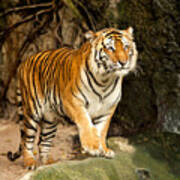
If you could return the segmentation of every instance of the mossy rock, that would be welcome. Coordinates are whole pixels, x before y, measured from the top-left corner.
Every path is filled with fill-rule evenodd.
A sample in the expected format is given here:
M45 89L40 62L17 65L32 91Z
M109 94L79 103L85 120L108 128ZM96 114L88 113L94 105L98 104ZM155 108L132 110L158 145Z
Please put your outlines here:
M178 167L180 171L180 161L177 159L170 163L163 155L163 150L159 145L151 143L137 144L135 145L129 144L127 139L121 138L110 138L108 142L110 147L111 147L115 150L116 154L115 159L95 158L89 158L82 160L76 160L64 162L60 162L56 164L48 166L41 167L32 173L28 174L23 178L21 180L69 180L149 180L180 180L180 175L178 169ZM172 163L175 164L176 170L176 174L172 169Z

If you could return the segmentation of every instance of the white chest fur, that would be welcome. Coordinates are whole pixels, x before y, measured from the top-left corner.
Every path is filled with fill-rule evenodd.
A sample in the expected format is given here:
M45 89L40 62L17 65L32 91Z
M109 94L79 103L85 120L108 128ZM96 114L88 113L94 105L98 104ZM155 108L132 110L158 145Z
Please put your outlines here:
M107 114L111 110L112 106L116 105L120 100L121 96L121 88L120 81L116 86L112 93L110 94L106 97L106 96L113 88L113 84L112 86L109 90L109 92L103 93L101 93L102 99L101 99L97 96L94 95L96 94L89 94L88 98L89 100L89 105L87 109L89 114L91 117L92 118L103 115L103 114Z
M90 86L86 76L82 76L82 78L83 84L81 88L83 89L84 96L85 96L88 103L87 110L88 113L91 118L93 118L107 114L111 111L111 108L119 102L121 97L122 78L122 77L111 78L113 79L111 81L110 79L109 85L105 88L99 87L95 82L91 81L91 85Z

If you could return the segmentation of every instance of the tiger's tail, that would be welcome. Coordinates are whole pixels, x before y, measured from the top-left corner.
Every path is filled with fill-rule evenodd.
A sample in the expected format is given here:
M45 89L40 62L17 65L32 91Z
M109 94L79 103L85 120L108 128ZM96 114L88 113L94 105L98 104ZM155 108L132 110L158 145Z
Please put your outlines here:
M19 83L18 81L16 91L17 104L18 106L17 113L19 117L19 121L17 121L21 123L21 120L22 122L24 117L23 113L22 102L22 97ZM7 152L7 157L10 161L14 161L19 158L22 154L22 144L21 142L20 144L17 152L14 153L10 151ZM21 141L22 143L23 136L24 138L24 134L25 134L23 129L21 127L20 133L21 137Z

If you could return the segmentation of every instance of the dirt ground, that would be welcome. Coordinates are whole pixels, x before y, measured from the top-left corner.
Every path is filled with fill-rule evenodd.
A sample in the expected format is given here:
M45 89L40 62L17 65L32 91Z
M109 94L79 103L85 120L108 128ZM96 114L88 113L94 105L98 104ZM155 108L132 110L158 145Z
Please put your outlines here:
M22 157L18 159L14 162L9 161L6 156L7 152L10 151L14 152L18 149L18 145L20 141L19 126L18 124L11 120L5 120L0 119L0 180L18 180L29 171L23 168L23 161ZM52 149L52 153L55 160L59 161L63 161L68 159L72 159L75 157L76 151L74 148L76 147L74 139L76 139L78 133L75 125L70 125L68 124L64 125L60 123L58 126L58 129L56 137L54 140L54 146Z

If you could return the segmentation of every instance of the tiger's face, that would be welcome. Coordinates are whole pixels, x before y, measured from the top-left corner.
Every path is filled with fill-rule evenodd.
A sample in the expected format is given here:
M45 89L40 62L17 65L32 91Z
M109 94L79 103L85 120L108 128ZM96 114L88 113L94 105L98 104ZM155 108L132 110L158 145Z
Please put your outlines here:
M96 33L90 32L85 36L89 39L91 44L94 50L93 54L93 58L95 61L97 67L96 69L97 73L99 73L104 75L113 74L111 73L118 74L122 74L124 75L135 68L137 57L137 52L135 43L133 41L133 30L130 26L128 29L124 30L120 30L112 28L104 29Z

